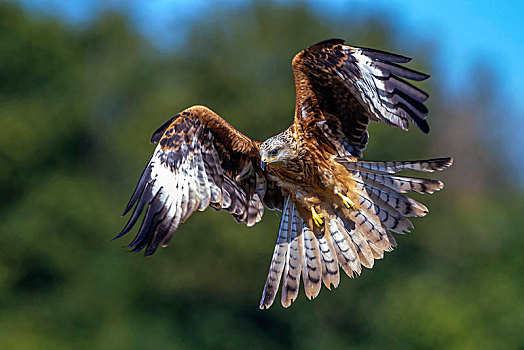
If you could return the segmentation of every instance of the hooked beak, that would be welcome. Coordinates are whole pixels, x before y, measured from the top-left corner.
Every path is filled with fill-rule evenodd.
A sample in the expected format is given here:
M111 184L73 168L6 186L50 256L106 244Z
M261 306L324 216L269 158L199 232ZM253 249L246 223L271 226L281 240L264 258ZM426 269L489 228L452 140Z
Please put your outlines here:
M270 159L264 158L261 159L261 163L260 164L262 171L265 171L267 164L269 164L276 160L278 158L276 157Z

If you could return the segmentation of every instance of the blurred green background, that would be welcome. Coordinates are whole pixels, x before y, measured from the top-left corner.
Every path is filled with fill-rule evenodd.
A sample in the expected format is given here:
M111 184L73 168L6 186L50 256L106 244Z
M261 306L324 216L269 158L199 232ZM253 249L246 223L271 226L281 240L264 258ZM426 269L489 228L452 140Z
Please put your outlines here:
M509 128L495 97L501 95L490 68L480 63L471 79L471 88L453 94L434 71L438 45L427 38L415 44L408 33L399 33L392 19L352 13L327 20L325 15L300 2L248 2L187 21L177 48L162 51L136 29L126 12L104 11L84 26L74 26L54 16L30 12L13 2L0 2L0 349L218 349L222 348L361 349L385 348L416 349L515 349L524 347L524 233L524 195L509 155L502 153L504 137L494 131L494 125ZM205 104L249 136L262 141L286 128L292 121L294 94L290 62L294 54L313 43L331 37L343 37L348 43L399 52L415 58L410 67L434 74L432 79L418 86L429 92L431 134L427 137L414 128L409 133L374 123L365 159L392 160L455 156L455 166L432 176L444 180L447 188L432 196L416 196L432 211L425 219L414 219L415 230L409 235L397 236L398 248L354 281L344 276L337 290L323 289L317 299L308 301L302 291L290 309L283 309L277 301L268 312L257 309L276 238L279 214L267 211L262 222L251 228L236 224L229 215L211 210L196 214L178 230L169 247L148 258L125 251L132 235L110 242L127 221L119 217L153 148L148 142L151 133L168 118L192 104Z

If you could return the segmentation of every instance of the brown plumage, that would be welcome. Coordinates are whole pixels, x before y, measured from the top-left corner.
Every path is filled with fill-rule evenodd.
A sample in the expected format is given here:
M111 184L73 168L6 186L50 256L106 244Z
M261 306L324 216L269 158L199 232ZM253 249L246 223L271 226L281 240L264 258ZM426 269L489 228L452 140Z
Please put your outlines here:
M203 106L193 106L172 117L153 134L151 141L158 144L123 214L134 208L128 223L117 238L129 232L136 223L142 211L146 211L137 235L129 246L135 251L145 249L145 255L152 255L160 245L166 246L181 223L197 210L204 210L209 206L217 210L226 210L238 221L250 226L261 220L264 206L282 211L282 217L260 308L271 307L282 280L282 305L286 307L297 298L301 278L307 298L316 298L323 284L328 288L337 287L340 281L339 265L349 277L359 276L362 266L371 268L374 262L397 245L391 232L403 233L413 227L407 217L424 216L428 208L403 194L407 192L432 193L444 187L440 181L399 176L395 173L404 170L431 172L451 166L452 158L399 162L368 162L359 160L368 141L367 125L370 121L380 121L407 130L411 121L425 133L429 131L424 103L428 95L402 79L423 80L429 76L398 65L410 61L407 57L376 50L347 46L341 39L332 39L314 45L298 53L292 61L296 92L295 122L286 130L262 143L250 139L235 129L211 110Z

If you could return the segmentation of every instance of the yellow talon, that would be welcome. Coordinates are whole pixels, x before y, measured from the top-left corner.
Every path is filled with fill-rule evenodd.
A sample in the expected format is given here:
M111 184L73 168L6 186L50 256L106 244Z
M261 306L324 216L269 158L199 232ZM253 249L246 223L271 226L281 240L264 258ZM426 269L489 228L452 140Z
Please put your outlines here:
M339 193L336 194L341 197L342 200L344 205L349 209L355 209L355 204L346 196Z
M315 223L318 227L322 227L323 225L323 216L321 213L317 213L314 208L315 207L311 207L312 217Z

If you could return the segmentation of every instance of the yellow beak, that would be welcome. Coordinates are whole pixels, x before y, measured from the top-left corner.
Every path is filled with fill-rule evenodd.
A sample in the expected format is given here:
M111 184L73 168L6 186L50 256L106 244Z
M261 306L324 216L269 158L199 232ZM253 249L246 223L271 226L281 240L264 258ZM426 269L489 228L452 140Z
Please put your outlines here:
M265 171L266 165L269 164L275 160L276 160L277 157L269 158L271 159L266 158L262 157L264 158L261 158L261 164L260 162L261 168L264 172Z

